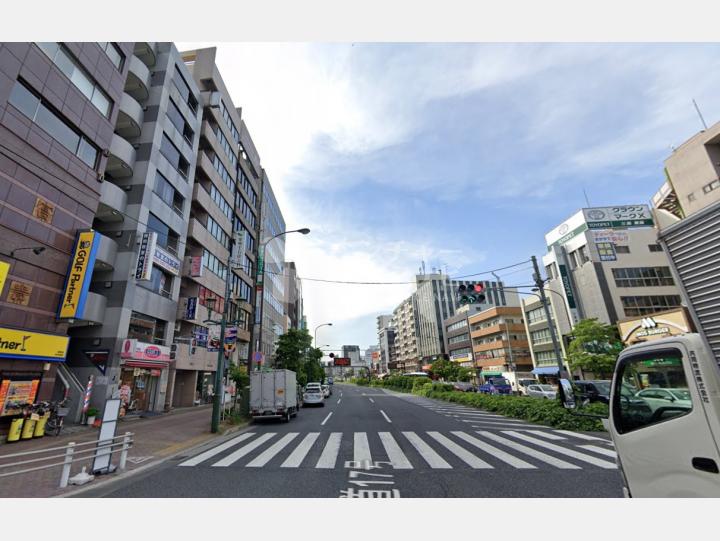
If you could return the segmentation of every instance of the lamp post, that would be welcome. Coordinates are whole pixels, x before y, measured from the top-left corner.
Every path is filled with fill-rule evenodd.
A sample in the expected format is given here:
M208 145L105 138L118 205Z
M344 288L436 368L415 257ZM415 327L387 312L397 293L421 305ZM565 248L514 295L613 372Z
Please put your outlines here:
M39 255L46 250L46 247L42 246L38 246L34 247L27 247L17 248L11 251L10 253L10 257L14 257L16 252L26 250L31 250L33 251L35 255Z
M256 287L256 306L257 304L257 295L260 294L259 320L258 327L258 336L256 339L255 352L262 351L263 333L263 318L264 296L264 257L265 249L270 242L276 238L287 234L296 232L305 235L311 233L309 228L295 229L297 230L284 231L277 234L265 241L260 243L258 253L258 257ZM251 357L248 371L250 371L252 363Z
M320 327L325 326L331 326L334 324L330 323L326 323L319 325L315 328L314 333L314 339L313 344L316 344L317 340L317 332Z

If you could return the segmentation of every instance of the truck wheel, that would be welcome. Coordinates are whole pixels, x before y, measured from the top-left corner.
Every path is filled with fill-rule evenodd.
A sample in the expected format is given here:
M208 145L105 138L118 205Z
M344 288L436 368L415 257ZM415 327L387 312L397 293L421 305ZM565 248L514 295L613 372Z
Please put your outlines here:
M291 414L289 410L286 413L285 418L286 419L284 419L286 423L289 423L291 419Z

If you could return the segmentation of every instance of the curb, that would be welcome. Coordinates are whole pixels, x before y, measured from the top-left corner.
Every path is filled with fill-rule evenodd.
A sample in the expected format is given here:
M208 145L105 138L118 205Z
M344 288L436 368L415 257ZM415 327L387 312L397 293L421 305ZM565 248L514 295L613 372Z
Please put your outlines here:
M91 482L86 485L64 494L52 496L52 498L64 498L71 497L102 487L108 486L119 481L126 479L150 469L158 466L184 453L190 453L205 446L215 438L221 438L236 433L250 429L250 421L245 424L230 427L214 438L210 438L209 440L179 451L168 456L145 465L120 473L115 476L104 481L100 484L94 485Z

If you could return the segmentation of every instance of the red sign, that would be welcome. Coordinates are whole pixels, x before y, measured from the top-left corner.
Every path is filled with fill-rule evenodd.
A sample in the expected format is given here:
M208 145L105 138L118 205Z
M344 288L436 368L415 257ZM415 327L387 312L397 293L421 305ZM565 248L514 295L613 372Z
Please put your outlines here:
M351 366L351 362L350 358L336 357L335 356L333 363L334 366Z
M163 361L170 361L170 348L166 346L159 346L152 344L140 342L134 339L124 339L122 350L120 354L121 358L128 359Z

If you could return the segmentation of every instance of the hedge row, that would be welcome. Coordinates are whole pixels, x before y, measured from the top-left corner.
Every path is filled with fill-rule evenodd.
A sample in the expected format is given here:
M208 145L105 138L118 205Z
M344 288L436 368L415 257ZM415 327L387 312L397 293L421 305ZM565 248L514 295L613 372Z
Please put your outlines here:
M427 397L465 405L501 414L510 417L551 426L555 428L577 431L605 431L600 419L585 417L570 413L558 400L546 400L532 397L518 396L503 396L453 391L452 385L428 381L423 378L399 376L393 376L380 380L358 380L356 384L388 388L402 392L408 392ZM604 404L596 403L582 409L584 413L607 415L608 407Z

